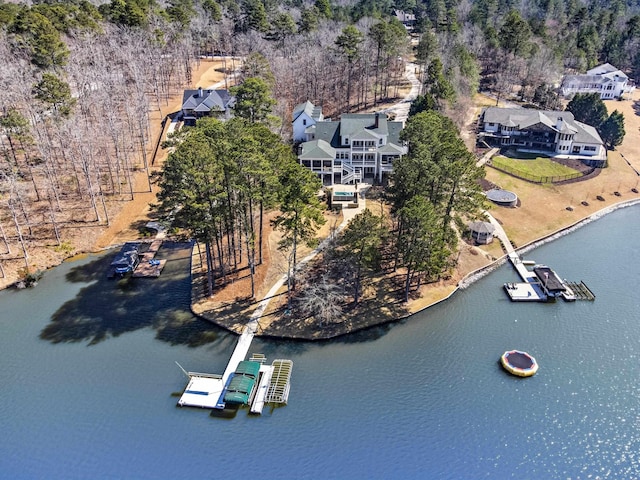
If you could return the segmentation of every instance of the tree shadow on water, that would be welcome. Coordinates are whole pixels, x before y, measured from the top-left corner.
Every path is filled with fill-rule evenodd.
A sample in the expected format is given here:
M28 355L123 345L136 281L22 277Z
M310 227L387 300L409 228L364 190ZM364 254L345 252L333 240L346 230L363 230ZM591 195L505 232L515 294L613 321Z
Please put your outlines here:
M87 341L90 346L110 338L145 328L154 328L158 339L173 345L187 345L193 347L214 343L225 337L222 329L193 315L190 310L190 278L189 274L190 244L165 242L156 258L168 260L160 278L107 278L107 270L114 255L107 255L71 270L66 278L72 282L94 282L80 290L75 298L64 303L53 315L50 323L40 332L40 338L54 343Z

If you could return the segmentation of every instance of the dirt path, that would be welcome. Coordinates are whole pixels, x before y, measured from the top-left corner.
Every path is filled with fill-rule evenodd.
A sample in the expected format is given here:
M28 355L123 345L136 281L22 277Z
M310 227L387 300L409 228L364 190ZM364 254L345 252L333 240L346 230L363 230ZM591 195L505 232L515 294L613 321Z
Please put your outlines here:
M145 172L139 172L134 179L134 189L135 195L133 200L127 202L97 239L94 245L94 250L98 250L114 244L118 244L136 238L139 234L139 229L152 219L150 212L150 205L156 201L157 185L153 185L149 192L149 183ZM219 58L214 60L202 60L193 73L193 82L194 88L198 86L208 87L225 79L222 70L222 62ZM162 132L162 119L168 115L180 110L182 103L182 92L170 98L160 112L156 111L151 115L151 133L153 140L147 150L148 158L152 158L158 138ZM160 170L167 156L167 150L159 149L153 165L150 169L151 173Z

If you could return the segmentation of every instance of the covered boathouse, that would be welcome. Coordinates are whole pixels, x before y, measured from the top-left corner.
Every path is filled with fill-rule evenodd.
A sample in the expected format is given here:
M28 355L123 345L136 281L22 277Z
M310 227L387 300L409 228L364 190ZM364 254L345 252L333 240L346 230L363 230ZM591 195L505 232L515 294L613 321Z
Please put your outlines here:
M226 388L224 396L224 402L229 404L248 405L254 392L260 369L261 364L259 362L243 360L238 365L235 372Z
M537 276L544 291L548 297L557 297L563 294L567 290L563 282L552 269L544 265L536 265L533 269L536 276Z

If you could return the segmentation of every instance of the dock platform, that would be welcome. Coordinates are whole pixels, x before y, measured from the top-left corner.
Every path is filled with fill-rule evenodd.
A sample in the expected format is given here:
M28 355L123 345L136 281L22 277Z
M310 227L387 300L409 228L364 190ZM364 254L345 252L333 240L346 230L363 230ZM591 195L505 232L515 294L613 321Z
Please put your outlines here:
M542 302L547 301L547 297L538 284L532 283L507 283L503 285L506 292L512 301L527 301Z
M595 301L595 295L586 285L583 281L578 282L566 282L567 287L570 288L574 295L576 300L582 300Z
M179 406L187 406L213 409L217 408L225 386L220 375L199 373L193 372L188 372L189 377L189 381L178 403Z
M140 256L140 262L132 275L133 277L140 278L144 277L151 278L155 278L159 277L166 263L166 259L156 260L155 257L162 244L162 239L155 239L151 244L148 250Z

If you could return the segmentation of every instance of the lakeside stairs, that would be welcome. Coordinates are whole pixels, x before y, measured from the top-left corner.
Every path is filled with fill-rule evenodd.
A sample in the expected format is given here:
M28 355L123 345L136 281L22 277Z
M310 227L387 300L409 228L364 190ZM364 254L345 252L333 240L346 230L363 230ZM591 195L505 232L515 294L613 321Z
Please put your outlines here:
M360 171L356 172L352 165L343 161L342 166L342 173L341 184L348 184L354 181L362 181L362 175Z

